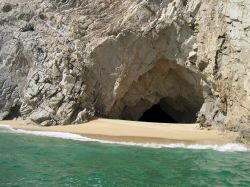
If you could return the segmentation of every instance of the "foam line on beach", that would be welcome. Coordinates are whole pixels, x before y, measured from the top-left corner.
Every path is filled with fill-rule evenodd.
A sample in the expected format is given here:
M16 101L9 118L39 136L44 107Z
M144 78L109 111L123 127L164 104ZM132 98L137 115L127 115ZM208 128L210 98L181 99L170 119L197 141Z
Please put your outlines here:
M94 139L71 133L63 132L38 131L32 131L19 129L15 129L8 125L0 124L0 131L4 132L4 131L21 134L26 134L39 136L52 137L64 139L80 141L87 142L96 142L110 144L118 144L132 146L138 146L152 148L177 148L198 149L210 149L223 152L233 152L237 151L238 152L242 152L249 151L245 145L237 143L229 143L221 145L215 145L209 144L205 145L201 144L192 144L188 145L183 143L160 144L150 143L145 143L125 142L119 142L103 140Z

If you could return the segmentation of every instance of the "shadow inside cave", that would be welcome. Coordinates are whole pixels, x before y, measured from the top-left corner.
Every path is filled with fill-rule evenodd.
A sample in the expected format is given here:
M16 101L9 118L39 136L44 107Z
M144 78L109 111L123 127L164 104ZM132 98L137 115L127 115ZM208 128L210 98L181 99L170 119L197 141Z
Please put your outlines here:
M167 123L179 123L175 120L163 110L161 108L159 104L155 104L157 105L154 105L149 109L143 113L143 114L138 121L150 122Z
M196 122L198 112L201 108L204 102L203 87L204 82L200 74L176 63L175 61L164 59L159 59L151 69L143 73L133 82L127 87L127 90L122 87L124 94L120 94L121 97L116 99L116 101L112 107L109 115L117 119L152 122L173 123L180 123L184 124Z

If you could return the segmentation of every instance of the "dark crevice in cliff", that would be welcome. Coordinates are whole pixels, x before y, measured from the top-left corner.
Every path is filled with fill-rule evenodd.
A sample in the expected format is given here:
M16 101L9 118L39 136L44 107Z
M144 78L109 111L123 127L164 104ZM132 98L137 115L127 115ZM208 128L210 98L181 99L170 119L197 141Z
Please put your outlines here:
M122 101L116 103L116 110L114 107L114 114L118 113L117 118L128 120L156 122L179 123L195 123L197 118L197 114L201 108L204 102L202 79L200 75L178 64L174 61L171 61L166 59L162 59L155 63L154 67L139 77L138 80L131 84L127 92L121 100Z
M175 120L168 114L163 110L161 108L159 104L155 104L157 105L154 105L149 109L143 113L143 114L139 120L139 121L152 122L156 122L173 123L177 123L177 121Z
M8 115L7 115L2 119L5 120L11 120L17 118L21 116L20 109L21 105L15 105L15 106L10 108Z

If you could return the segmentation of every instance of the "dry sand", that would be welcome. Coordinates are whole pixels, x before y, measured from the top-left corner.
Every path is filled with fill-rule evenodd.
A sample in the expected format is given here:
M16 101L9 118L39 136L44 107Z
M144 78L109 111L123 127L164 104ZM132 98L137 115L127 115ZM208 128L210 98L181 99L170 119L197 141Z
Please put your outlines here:
M157 123L141 122L120 120L102 119L97 119L84 124L74 125L56 126L44 127L32 124L25 121L18 120L0 121L0 124L4 124L9 125L16 129L20 129L38 131L68 132L81 135L86 137L98 139L103 140L130 142L141 143L177 143L182 142L188 144L198 143L201 144L221 144L235 142L237 134L231 133L227 133L216 130L201 130L197 124L177 124Z

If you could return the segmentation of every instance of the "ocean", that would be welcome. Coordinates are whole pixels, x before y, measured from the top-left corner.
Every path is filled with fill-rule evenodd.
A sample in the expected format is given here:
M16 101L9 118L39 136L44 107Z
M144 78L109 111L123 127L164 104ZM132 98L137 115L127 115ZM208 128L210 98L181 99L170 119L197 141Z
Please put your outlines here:
M18 130L14 130L8 127L0 127L0 187L15 186L28 187L38 186L53 187L66 186L121 187L139 187L184 186L250 186L250 153L243 145L237 144L229 144L221 146L203 145L198 145L186 146L183 144L162 145L125 143L119 144L112 142L100 142L68 133L36 132Z

